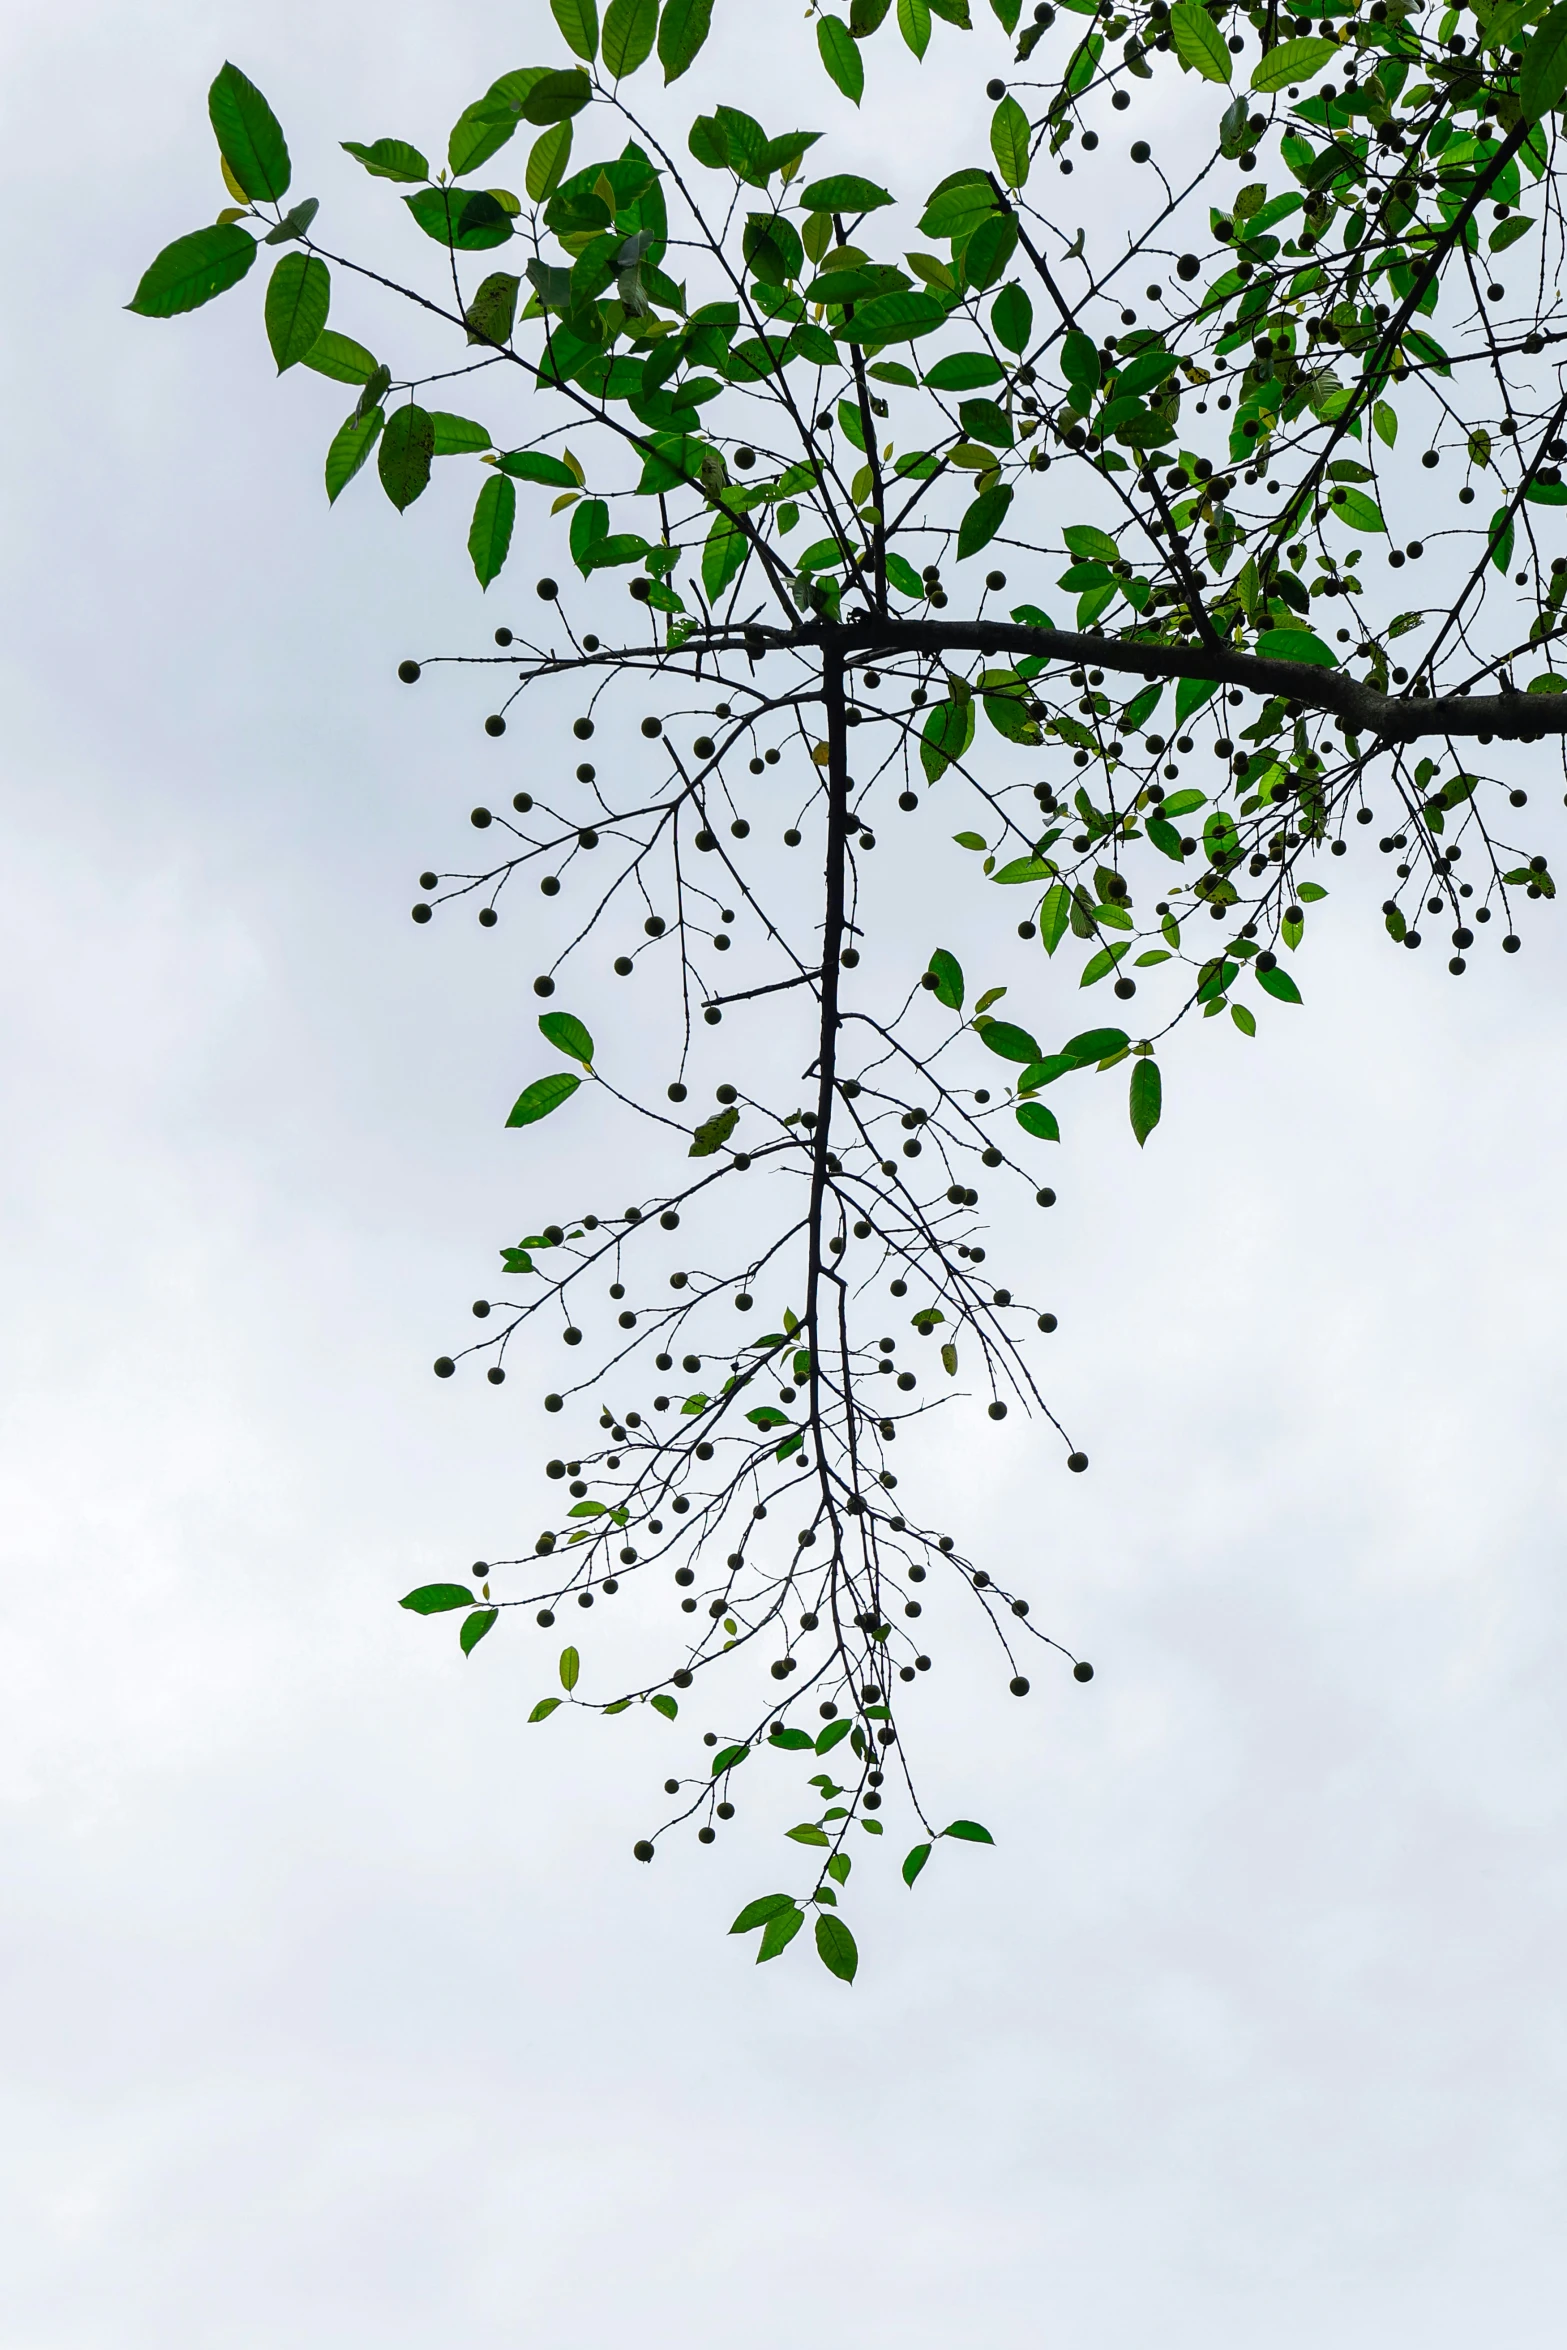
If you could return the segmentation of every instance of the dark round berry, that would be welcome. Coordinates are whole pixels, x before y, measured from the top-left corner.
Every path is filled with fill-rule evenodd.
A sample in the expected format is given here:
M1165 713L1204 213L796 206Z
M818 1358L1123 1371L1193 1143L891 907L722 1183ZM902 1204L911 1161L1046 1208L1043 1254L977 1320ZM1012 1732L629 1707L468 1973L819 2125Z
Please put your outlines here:
M1067 1465L1070 1471L1077 1473L1085 1471L1088 1466L1088 1455L1079 1451L1075 1451L1068 1456Z
M693 1682L693 1674L688 1669L679 1669L672 1676L673 1685L678 1688L685 1689L689 1688Z
M533 987L534 993L540 997L550 997L555 991L555 984L552 978L542 974L534 980Z
M541 600L552 601L558 597L559 590L557 584L552 578L542 578L537 583L537 594Z
M1000 102L1006 95L1006 85L1000 78L993 78L986 84L986 95L993 102Z
M704 1825L698 1832L698 1841L709 1845L716 1840L716 1830L710 1826Z
M398 665L397 675L402 682L411 684L419 680L421 673L420 665L411 659L406 659Z
M1005 574L998 570L989 572L986 576L986 589L994 592L1004 589L1007 583Z
M434 871L426 871L419 876L419 884L420 888L428 891L437 888L439 881L439 877Z
M497 645L503 647L509 646L513 640L513 632L508 628L503 626L496 629L494 633L494 640Z
M1004 1419L1007 1415L1007 1406L1004 1401L996 1400L988 1407L988 1415L992 1420L997 1421Z
M1012 1678L1009 1683L1010 1694L1020 1697L1027 1695L1029 1691L1030 1685L1028 1679L1020 1675Z
M573 722L573 735L580 740L586 740L591 738L594 732L594 723L590 718L580 717Z
M657 738L662 732L662 723L658 718L650 716L641 721L641 731L644 737L651 739Z
M435 1360L433 1367L436 1376L442 1378L450 1378L455 1372L455 1362L449 1357L443 1356Z
M645 603L649 600L651 589L650 581L640 576L632 579L629 584L629 593L634 600Z
M634 1846L634 1857L644 1863L651 1862L654 1857L655 1848L651 1841L644 1839L638 1841Z
M428 923L432 918L432 908L427 904L421 903L415 905L411 910L413 920L417 923Z
M632 958L622 955L614 959L613 969L617 976L629 976L633 970Z
M562 1410L564 1400L559 1394L547 1394L544 1399L544 1407L547 1412L558 1412Z
M494 1385L504 1384L506 1374L503 1367L497 1365L491 1367L486 1374L488 1382Z
M1094 1676L1094 1666L1085 1660L1080 1660L1073 1666L1073 1678L1080 1683L1085 1683L1092 1680Z
M506 733L506 719L499 714L491 714L484 722L484 730L489 737L498 738Z
M1036 1193L1036 1203L1042 1207L1049 1207L1055 1205L1056 1195L1050 1187L1044 1187Z

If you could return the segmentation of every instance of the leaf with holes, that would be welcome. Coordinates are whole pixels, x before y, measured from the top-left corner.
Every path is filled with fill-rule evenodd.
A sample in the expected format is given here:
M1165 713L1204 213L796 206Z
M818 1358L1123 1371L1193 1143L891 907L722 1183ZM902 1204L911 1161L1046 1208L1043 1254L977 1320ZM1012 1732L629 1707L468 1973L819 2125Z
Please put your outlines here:
M703 1158L715 1155L728 1139L738 1122L740 1113L737 1106L731 1105L720 1110L695 1129L688 1155L693 1158Z
M401 513L416 500L428 485L434 453L434 427L428 412L410 404L393 412L381 436L377 460L380 479L388 498Z

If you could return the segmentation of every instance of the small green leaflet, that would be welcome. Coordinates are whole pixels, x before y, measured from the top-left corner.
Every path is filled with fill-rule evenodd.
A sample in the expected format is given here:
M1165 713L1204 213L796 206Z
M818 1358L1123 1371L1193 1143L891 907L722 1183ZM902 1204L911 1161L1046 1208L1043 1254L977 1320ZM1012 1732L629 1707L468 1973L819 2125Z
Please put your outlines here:
M507 1128L519 1128L533 1123L549 1115L577 1091L582 1080L570 1073L557 1073L534 1081L519 1097L506 1121Z
M780 1893L755 1899L743 1908L729 1930L732 1935L749 1933L798 1908L793 1896Z
M816 1751L819 1756L824 1755L849 1735L853 1726L849 1720L837 1720L827 1725L819 1734L815 1742Z
M921 735L921 761L929 781L936 782L947 768L962 758L972 743L976 721L973 700L969 697L962 700L948 699L939 703L928 713Z
M960 561L973 556L994 539L1004 523L1013 500L1014 492L1009 485L999 484L982 492L971 503L964 513L958 534L957 555Z
M394 411L381 436L377 460L380 479L389 499L400 512L405 511L427 488L434 454L434 428L428 412L409 404Z
M656 36L660 0L611 0L602 25L601 58L609 73L618 79L634 73L652 52Z
M1385 534L1386 525L1379 508L1363 492L1351 487L1335 486L1328 495L1327 508L1332 517L1361 532Z
M904 1881L911 1889L930 1858L933 1847L929 1842L916 1845L906 1857L902 1865L901 1873Z
M289 252L278 261L269 280L264 307L265 328L279 374L300 362L310 352L325 327L330 301L330 280L327 265L315 256Z
M506 453L497 460L499 471L516 479L522 479L557 488L580 488L578 476L561 460L538 451L525 450Z
M885 559L888 581L901 594L914 600L923 600L928 592L924 583L907 559L894 551L889 551Z
M538 1022L539 1031L548 1043L591 1070L594 1054L594 1041L583 1023L567 1012L552 1012L541 1016Z
M362 419L356 412L347 419L330 444L325 463L325 484L330 504L334 503L341 491L361 468L375 446L383 425L383 410L373 406Z
M928 969L936 982L933 992L944 1007L954 1012L962 1011L965 988L963 971L957 961L946 949L936 949L931 956Z
M1169 25L1174 47L1183 65L1211 81L1227 84L1232 80L1233 62L1225 37L1197 0L1179 0L1170 15Z
M943 391L959 391L975 389L1001 381L1006 370L991 354L982 352L960 352L945 356L925 371L925 382L930 388Z
M165 319L200 307L240 281L254 264L257 241L235 223L201 229L179 239L161 251L144 274L127 309L137 315Z
M790 1751L814 1751L814 1742L809 1733L789 1727L776 1726L770 1734L770 1745Z
M1220 690L1216 681L1187 677L1179 680L1177 685L1176 712L1177 723L1181 724L1203 706Z
M377 363L373 355L357 342L330 329L320 334L301 361L312 370L332 380L353 384L367 384L376 373Z
M1162 1079L1157 1063L1152 1058L1141 1058L1134 1062L1130 1084L1129 1114L1134 1134L1141 1148L1159 1121L1162 1107Z
M1078 1068L1088 1067L1125 1051L1129 1041L1126 1033L1115 1028L1102 1028L1081 1032L1062 1047L1062 1057Z
M460 1646L464 1655L471 1655L473 1650L492 1628L498 1618L499 1611L494 1608L475 1610L466 1617L460 1632Z
M1002 180L1008 188L1021 189L1029 176L1032 131L1028 116L1015 98L1007 94L996 107L990 130L990 145Z
M561 1653L558 1667L561 1684L568 1694L575 1690L580 1674L580 1656L575 1647L567 1646Z
M414 1589L399 1602L400 1606L424 1616L472 1606L474 1594L466 1586L438 1583Z
M555 1711L559 1709L563 1701L559 1698L551 1696L538 1701L529 1714L528 1721L532 1724L545 1720Z
M789 1944L804 1925L804 1912L796 1906L791 1905L790 1909L772 1918L764 1928L757 1956L757 1964L764 1963L778 1956Z
M1069 925L1072 901L1070 892L1066 884L1057 882L1046 894L1041 904L1038 918L1041 940L1048 954L1053 955Z
M1250 86L1254 91L1270 93L1311 80L1338 52L1336 44L1327 38L1304 37L1287 41L1272 49L1259 61L1251 76Z
M789 1839L803 1845L814 1847L827 1847L831 1840L825 1829L813 1823L801 1823L785 1832Z
M799 200L803 209L810 212L860 214L892 204L894 198L875 183L856 175L840 173L814 182L804 190Z
M585 62L593 62L598 50L599 30L597 0L550 0L552 14L569 48Z
M1054 1115L1045 1105L1036 1101L1024 1101L1017 1106L1015 1114L1019 1125L1035 1139L1057 1142L1061 1139L1059 1125Z
M998 339L1011 351L1020 354L1026 350L1032 336L1034 315L1031 301L1019 285L1013 283L1004 287L996 297L991 309L991 326Z
M1514 543L1514 522L1511 509L1504 507L1497 510L1491 519L1489 541L1490 560L1500 573L1509 569Z
M818 19L817 40L820 56L829 76L846 97L858 107L864 88L864 67L860 51L843 20L831 14L824 14Z
M979 1030L981 1040L1000 1057L1021 1064L1036 1062L1041 1058L1040 1047L1029 1033L1010 1023L997 1020L987 1020Z
M713 0L665 0L658 33L658 53L667 85L685 73L706 41L711 27Z
M1080 558L1114 564L1120 559L1120 550L1116 541L1102 529L1088 525L1072 525L1063 530L1063 541L1069 552Z
M730 1105L721 1109L695 1129L688 1156L694 1158L704 1158L714 1155L728 1139L738 1122L740 1113L737 1105Z
M1300 1005L1303 1000L1297 985L1289 974L1279 967L1257 973L1259 986L1282 1003Z
M932 29L930 8L927 0L898 0L897 20L906 44L918 59L922 59L928 46Z
M468 537L468 550L481 588L486 589L504 566L510 547L515 520L516 494L512 481L495 473L481 487Z
M858 1966L858 1950L851 1932L841 1919L829 1913L822 1913L816 1918L815 1937L818 1954L830 1973L845 1983L853 1983Z
M279 201L291 182L291 164L282 131L264 96L235 65L226 62L209 88L208 115L222 155L234 179L251 201Z
M666 1718L672 1721L677 1718L679 1710L678 1701L666 1692L658 1692L653 1695L650 1702L654 1709Z
M470 419L441 411L432 411L430 416L434 439L434 453L436 457L487 452L493 447L491 437L483 426Z
M342 148L356 159L373 175L404 183L427 182L431 177L427 158L408 142L384 137L368 145L354 141L340 141Z
M1311 631L1298 629L1276 629L1262 632L1257 639L1256 650L1260 657L1301 663L1321 667L1338 667L1337 657L1325 643Z
M965 1820L958 1820L951 1823L942 1833L946 1837L971 1842L993 1845L994 1839L988 1830L976 1822Z
M713 1759L710 1774L715 1778L742 1763L750 1752L749 1745L739 1743L720 1749Z
M748 554L748 542L742 524L726 510L719 509L705 541L701 568L704 591L710 603L715 603L743 568Z

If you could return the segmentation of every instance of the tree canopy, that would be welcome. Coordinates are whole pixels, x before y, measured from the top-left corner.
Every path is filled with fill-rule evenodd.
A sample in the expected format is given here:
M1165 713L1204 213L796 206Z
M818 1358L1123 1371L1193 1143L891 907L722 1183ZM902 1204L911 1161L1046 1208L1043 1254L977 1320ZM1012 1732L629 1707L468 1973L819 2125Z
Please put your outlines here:
M1063 1107L1089 1072L1119 1072L1138 1145L1155 1133L1174 1044L1210 1022L1250 1040L1294 1011L1325 863L1361 846L1389 866L1381 919L1395 945L1443 944L1454 977L1556 890L1527 818L1520 747L1567 735L1564 393L1558 111L1567 90L1567 0L1269 7L988 0L856 0L807 29L832 85L869 109L888 42L957 72L988 42L989 141L924 190L863 177L851 142L768 122L769 56L801 36L771 23L747 51L749 86L687 122L666 96L708 42L715 0L551 0L551 59L505 71L457 117L440 162L400 136L342 143L384 187L402 264L336 253L266 97L230 63L208 97L229 204L152 261L129 308L171 318L236 287L271 245L262 316L274 362L349 388L324 464L334 504L368 465L400 511L454 458L478 477L466 552L481 590L514 582L521 536L547 547L546 571L490 648L403 660L402 680L480 665L510 804L473 809L480 869L424 873L413 919L534 904L538 1049L505 1123L519 1131L610 1096L625 1127L614 1199L552 1204L505 1246L475 1331L435 1372L529 1370L562 1431L522 1553L406 1595L415 1614L456 1614L466 1655L502 1623L574 1631L533 1711L657 1709L682 1745L639 1860L681 1826L714 1841L744 1765L803 1771L789 1888L750 1901L731 1928L773 1959L807 1924L830 1973L855 1977L847 1886L894 1816L912 1820L911 1888L940 1844L991 1842L983 1824L929 1805L909 1749L925 1673L921 1585L955 1580L986 1621L999 1682L1017 1697L1093 1670L1032 1616L1029 1592L929 1520L905 1460L931 1410L1040 1414L1072 1473L1089 1465L1049 1409L1029 1349L1056 1317L997 1278L985 1237L1007 1194L1049 1209ZM996 967L977 990L939 936L920 969L871 943L888 902L876 832L922 816L953 891L993 904ZM665 1065L568 1009L574 975L610 968L650 992ZM629 1690L595 1670L583 1610L647 1593L648 1669ZM546 1137L525 1136L535 1194L551 1184ZM713 1727L685 1744L696 1689Z

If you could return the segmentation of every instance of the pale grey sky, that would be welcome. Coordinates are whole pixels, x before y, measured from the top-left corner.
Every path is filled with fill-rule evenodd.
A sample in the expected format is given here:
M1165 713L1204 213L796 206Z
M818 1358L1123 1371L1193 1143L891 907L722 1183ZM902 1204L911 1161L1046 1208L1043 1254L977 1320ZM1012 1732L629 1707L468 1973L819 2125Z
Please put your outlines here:
M335 390L270 376L254 292L162 328L120 310L150 253L216 202L203 92L227 53L269 90L308 186L356 227L380 217L333 141L394 131L432 143L495 73L549 51L542 0L499 34L486 10L413 8L26 5L5 26L7 734L4 1579L0 1586L1 2350L316 2350L830 2343L1011 2350L1371 2350L1555 2343L1564 2293L1562 1213L1561 943L1534 908L1519 958L1480 957L1462 984L1381 937L1375 871L1338 887L1299 972L1309 1002L1254 1044L1206 1032L1171 1062L1165 1123L1140 1156L1112 1100L1076 1115L1031 1280L1060 1310L1051 1393L1095 1464L1081 1481L1013 1422L986 1490L955 1427L933 1461L977 1548L1006 1556L1099 1679L1002 1706L955 1625L927 1732L926 1777L998 1835L907 1892L865 1870L853 1991L803 1960L757 1971L723 1926L777 1872L764 1835L630 1863L667 1750L647 1721L525 1723L544 1660L519 1637L473 1658L393 1604L411 1583L506 1546L533 1509L531 1389L429 1378L526 1203L506 1108L533 1016L526 925L409 924L412 877L465 855L466 811L496 773L461 696L394 685L404 650L471 643L499 617L465 574L456 487L398 520L370 491L329 515L317 483ZM777 104L840 138L834 159L929 182L948 166L983 70L903 75L881 136L787 58L809 29L766 18ZM723 0L704 92L741 95L762 14Z

